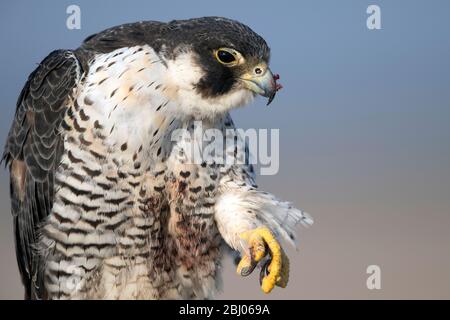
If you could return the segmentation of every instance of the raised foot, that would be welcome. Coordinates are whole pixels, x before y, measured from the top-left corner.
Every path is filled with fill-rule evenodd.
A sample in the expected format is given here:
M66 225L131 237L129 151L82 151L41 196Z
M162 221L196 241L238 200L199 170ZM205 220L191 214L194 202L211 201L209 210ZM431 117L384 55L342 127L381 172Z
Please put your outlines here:
M237 267L237 273L243 276L247 276L252 273L259 262L268 255L270 255L270 259L262 266L260 277L261 290L265 293L269 293L276 285L284 288L287 285L289 277L289 260L279 243L276 239L271 231L266 227L261 227L243 233L239 236L249 245L249 253L242 258Z

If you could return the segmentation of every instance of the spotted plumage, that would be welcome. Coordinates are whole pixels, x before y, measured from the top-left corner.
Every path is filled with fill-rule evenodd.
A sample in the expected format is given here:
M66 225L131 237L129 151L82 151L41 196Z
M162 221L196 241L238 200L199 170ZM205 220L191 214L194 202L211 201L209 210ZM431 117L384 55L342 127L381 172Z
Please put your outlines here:
M201 121L204 129L215 128L224 134L235 127L227 111L250 101L257 92L272 99L277 89L276 80L268 70L269 49L264 40L245 25L228 19L211 17L166 23L143 22L115 27L87 38L78 50L56 50L44 59L30 76L19 97L14 121L3 153L11 173L11 196L17 255L26 298L41 299L135 299L211 298L220 286L220 261L225 243L244 254L246 250L239 237L241 233L263 225L269 227L276 236L294 239L293 227L298 221L309 224L310 217L256 188L252 166L248 164L219 164L212 162L192 163L185 157L189 142L184 139L173 141L173 133L181 128L193 133L196 121ZM232 66L217 61L217 50L223 50L242 59ZM224 153L247 155L248 149L243 150L224 150ZM259 74L248 78L253 69Z

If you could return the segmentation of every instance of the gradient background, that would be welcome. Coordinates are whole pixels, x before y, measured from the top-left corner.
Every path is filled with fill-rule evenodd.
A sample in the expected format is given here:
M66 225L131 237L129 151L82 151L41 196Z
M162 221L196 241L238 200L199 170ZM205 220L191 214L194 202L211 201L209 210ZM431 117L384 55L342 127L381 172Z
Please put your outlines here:
M225 289L220 298L278 299L343 298L388 298L450 298L450 1L363 1L231 1L116 1L40 1L2 1L0 5L0 84L1 96L0 141L4 141L14 113L16 99L28 75L51 50L58 48L75 48L89 35L114 25L141 20L167 20L208 15L226 16L246 23L265 38L272 48L272 70L281 74L285 88L269 109L260 98L252 106L232 112L237 125L246 128L280 128L280 170L278 175L258 178L260 187L291 201L314 216L315 226L301 231L300 251L288 250L292 263L290 284L286 290L276 289L269 297L260 292L256 276L240 279L229 261L225 265ZM9 208L7 171L0 170L0 298L22 298L22 290L14 256L12 226ZM382 12L382 30L371 31L366 28L366 9L369 4L379 4ZM370 291L366 287L366 267L372 264L380 265L382 272L382 289ZM81 30L67 30L66 25L66 7L74 3L81 7Z

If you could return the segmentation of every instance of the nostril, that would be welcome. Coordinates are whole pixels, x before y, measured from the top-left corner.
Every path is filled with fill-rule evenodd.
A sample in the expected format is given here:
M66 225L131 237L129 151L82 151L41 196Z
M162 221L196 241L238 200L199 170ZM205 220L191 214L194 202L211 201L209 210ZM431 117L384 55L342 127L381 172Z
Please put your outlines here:
M256 69L255 67L255 71L254 69L255 74L259 75L263 73L263 70L261 68L257 67Z

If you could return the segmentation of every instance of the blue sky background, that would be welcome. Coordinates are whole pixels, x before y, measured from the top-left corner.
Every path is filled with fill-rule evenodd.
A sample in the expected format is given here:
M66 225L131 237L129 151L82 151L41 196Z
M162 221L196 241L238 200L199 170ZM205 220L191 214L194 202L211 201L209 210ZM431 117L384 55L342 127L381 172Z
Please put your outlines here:
M270 298L416 298L421 297L450 298L450 142L450 2L445 0L417 1L312 0L305 1L60 1L1 1L0 8L1 71L0 76L1 100L0 140L4 141L14 113L16 99L28 75L51 50L59 48L75 48L89 35L114 25L141 20L167 20L213 15L225 16L246 23L265 38L272 49L272 70L280 75L284 88L269 109L260 98L252 106L232 112L237 125L246 128L280 128L280 170L279 175L259 178L260 187L292 201L315 216L316 226L302 233L301 251L290 253L293 262L292 281L288 289L275 292ZM0 176L1 263L0 297L9 298L22 296L14 259L6 170ZM256 278L239 280L227 265L224 298L265 298L258 290ZM376 292L367 290L365 268L371 264L380 264L383 274L383 289ZM371 31L366 28L366 8L370 3L381 6L382 30ZM66 25L66 7L74 3L81 7L81 30L67 30Z

